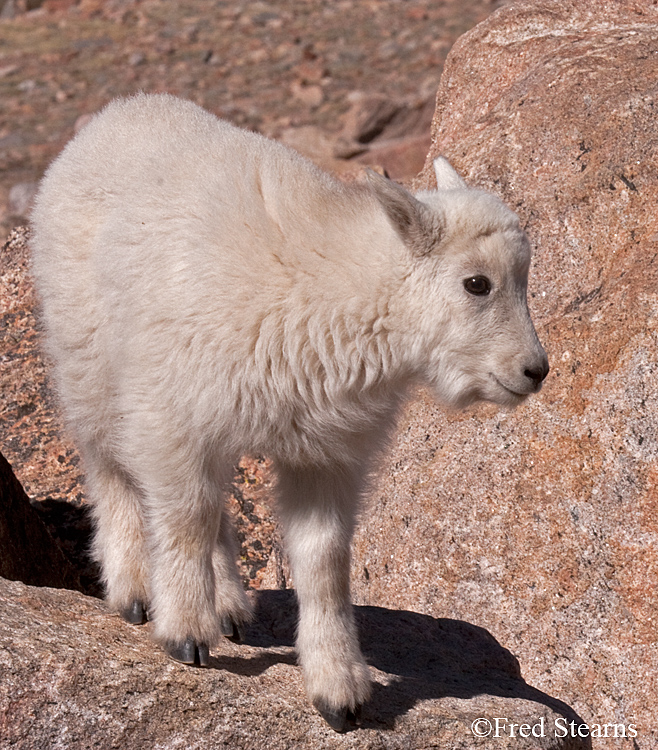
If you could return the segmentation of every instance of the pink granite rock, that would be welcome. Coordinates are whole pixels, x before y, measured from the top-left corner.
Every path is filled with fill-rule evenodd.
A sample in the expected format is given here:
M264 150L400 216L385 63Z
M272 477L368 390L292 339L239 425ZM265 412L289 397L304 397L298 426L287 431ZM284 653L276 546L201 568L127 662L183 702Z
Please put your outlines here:
M437 747L464 750L488 746L477 735L488 731L484 716L507 718L494 745L502 750L586 750L589 741L564 734L562 727L582 726L569 708L519 679L517 661L485 631L468 624L375 607L362 607L356 612L363 636L363 646L375 679L373 698L365 709L362 729L345 735L335 735L308 703L293 649L296 609L292 591L261 591L256 596L256 619L241 647L227 641L212 651L209 669L196 669L170 661L148 639L148 626L134 627L107 613L99 601L76 592L30 587L0 579L0 746L18 750L111 748L140 750L144 748L214 750L219 747L234 750L308 750L405 750Z
M432 159L442 153L473 185L492 190L518 212L535 248L528 302L553 367L542 393L512 414L488 406L463 414L446 414L423 393L408 411L356 541L354 585L357 600L466 620L487 629L518 657L523 677L573 706L589 724L618 723L601 746L646 748L658 746L655 717L658 706L658 377L658 142L656 138L658 5L608 0L521 0L504 7L458 41L448 59L438 93L430 155L417 187L433 186Z

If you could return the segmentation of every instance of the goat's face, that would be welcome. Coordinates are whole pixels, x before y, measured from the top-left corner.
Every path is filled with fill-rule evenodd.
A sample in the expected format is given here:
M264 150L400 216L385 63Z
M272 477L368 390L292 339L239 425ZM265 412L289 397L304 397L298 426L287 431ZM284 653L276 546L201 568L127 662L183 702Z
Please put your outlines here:
M468 188L444 159L435 162L439 190L419 193L415 198L383 178L371 175L371 183L393 226L406 246L410 263L404 286L404 304L407 311L408 337L419 374L432 386L440 400L449 405L460 407L478 400L487 400L512 407L539 390L548 372L547 356L538 340L527 306L526 295L531 253L529 243L516 215L492 194Z
M464 406L476 400L487 400L509 406L517 405L531 394L538 392L548 372L547 356L538 339L529 312L526 299L530 252L528 240L517 224L507 224L473 234L457 232L436 251L436 257L427 257L423 283L428 307L422 314L422 323L428 348L425 375L441 400L453 406Z

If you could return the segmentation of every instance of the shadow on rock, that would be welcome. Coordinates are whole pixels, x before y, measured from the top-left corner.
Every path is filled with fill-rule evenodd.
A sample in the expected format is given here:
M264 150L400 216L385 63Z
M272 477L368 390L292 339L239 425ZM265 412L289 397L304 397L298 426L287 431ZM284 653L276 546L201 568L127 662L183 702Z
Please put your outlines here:
M223 656L214 656L210 658L209 667L215 669L224 670L236 675L251 677L256 676L261 674L274 665L283 663L293 665L297 665L297 659L295 653L270 653L266 652L251 658Z
M85 595L103 598L103 588L100 582L100 569L91 556L92 522L88 506L74 504L64 500L48 498L42 501L32 503L48 530L79 575L80 586L71 586Z
M356 606L355 611L361 637L361 646L368 664L392 676L388 685L374 684L372 696L365 711L364 726L374 728L392 728L397 717L403 715L421 700L448 698L468 699L483 694L531 701L544 705L571 722L584 723L568 705L527 684L522 677L518 660L486 630L466 622L371 606ZM294 647L298 608L293 590L257 592L255 620L246 633L245 644L258 647ZM289 656L284 654L272 660L290 662ZM223 668L232 669L222 663Z

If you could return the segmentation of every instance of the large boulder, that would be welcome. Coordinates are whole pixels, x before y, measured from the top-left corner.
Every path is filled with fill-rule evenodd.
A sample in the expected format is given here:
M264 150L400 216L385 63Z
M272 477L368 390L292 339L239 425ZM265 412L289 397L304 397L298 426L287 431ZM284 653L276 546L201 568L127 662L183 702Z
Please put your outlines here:
M624 725L608 731L607 747L658 747L656 716L658 689L658 466L658 167L656 131L658 36L658 8L654 3L610 0L520 0L504 7L459 40L447 60L438 95L430 155L417 187L433 186L432 158L445 154L470 183L494 191L519 213L535 248L528 302L553 366L542 393L512 414L488 406L462 414L445 414L423 393L405 415L395 445L356 540L353 584L357 601L464 620L485 628L517 656L525 679L570 703L588 723Z
M526 684L520 677L517 660L482 629L466 623L374 607L357 609L365 654L371 664L376 686L359 731L343 736L335 735L308 704L293 649L296 609L292 591L260 591L256 597L256 621L247 633L246 644L238 646L227 641L213 652L209 669L195 669L172 662L148 640L148 626L137 628L106 612L100 601L74 592L29 587L0 579L0 746L26 750L61 747L70 750L85 750L91 747L119 747L125 750L228 747L232 750L355 748L375 750L404 750L437 747L464 749L488 747L486 717L500 717L496 749L574 749L590 747L589 740L572 736L583 723L568 707Z

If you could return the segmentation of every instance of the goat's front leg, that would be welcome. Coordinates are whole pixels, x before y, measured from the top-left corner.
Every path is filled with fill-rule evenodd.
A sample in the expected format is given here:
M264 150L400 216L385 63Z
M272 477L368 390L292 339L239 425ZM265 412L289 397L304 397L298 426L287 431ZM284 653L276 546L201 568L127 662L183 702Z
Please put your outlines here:
M351 725L358 723L361 706L371 694L369 671L360 650L350 597L350 548L360 491L359 479L343 469L333 473L325 470L298 470L287 467L279 467L280 510L300 611L297 647L309 698L331 727L337 731L344 731Z

